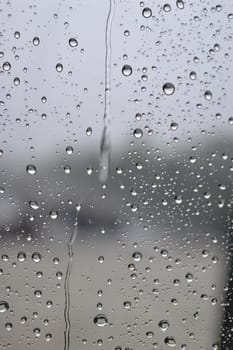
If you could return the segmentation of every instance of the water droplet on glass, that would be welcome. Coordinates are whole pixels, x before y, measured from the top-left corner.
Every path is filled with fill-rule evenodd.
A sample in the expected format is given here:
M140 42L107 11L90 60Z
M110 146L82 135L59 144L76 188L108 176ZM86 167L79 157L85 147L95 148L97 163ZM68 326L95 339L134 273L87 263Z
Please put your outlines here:
M103 314L98 314L96 317L95 315L94 322L96 326L103 327L107 325L108 323L108 321L105 315Z
M78 46L78 42L75 38L70 38L69 41L70 48L71 46L73 48Z
M31 201L30 200L29 205L33 210L38 210L39 208L39 206L37 202L35 201Z
M58 215L58 212L55 210L51 210L49 214L52 220L53 219L57 219Z
M152 10L149 8L147 7L142 10L142 14L144 18L150 18L152 15Z
M15 77L13 82L14 82L15 87L16 86L19 86L20 84L20 79L17 77Z
M33 44L34 46L38 46L40 43L40 39L38 37L34 37L33 40Z
M59 62L56 66L56 71L59 73L63 71L63 65L60 63Z
M20 37L20 33L21 32L17 31L14 33L14 37L17 39L21 38Z
M174 122L172 122L170 126L171 130L173 130L174 131L178 129L178 124Z
M73 153L73 148L71 146L67 146L66 148L66 152L69 156L70 155Z
M132 256L135 262L136 261L137 262L141 260L142 258L142 254L139 252L134 252Z
M169 327L169 322L166 320L161 320L158 325L159 325L159 327L162 331L166 331Z
M180 9L184 9L184 2L181 0L177 0L176 3L177 8Z
M18 261L20 262L24 262L26 259L26 253L24 252L19 252L17 256Z
M170 96L168 95L173 95L175 91L175 86L171 83L168 82L164 84L163 87L163 91L166 95Z
M3 313L9 310L9 304L5 301L0 301L0 313Z
M131 66L129 65L124 65L122 68L122 74L125 76L129 76L132 74L132 70L133 71Z
M174 347L176 346L176 342L174 337L170 336L169 336L165 338L164 341L164 342L167 346Z
M209 101L211 100L213 96L211 91L207 90L204 95L205 99Z
M164 12L170 12L171 11L171 7L170 4L164 4L163 8Z
M138 128L134 130L133 134L136 139L142 138L143 134L143 131L140 129Z
M41 261L41 254L37 252L34 252L32 255L32 260L37 263Z
M37 172L36 166L31 164L29 164L28 166L27 164L26 171L27 173L31 175L35 175Z
M192 80L196 80L197 74L196 76L196 72L192 71L191 71L189 75L190 79Z
M3 65L3 70L5 71L9 71L11 68L11 64L8 62L4 62Z
M90 127L89 126L86 130L86 134L87 136L91 136L92 134L92 128Z

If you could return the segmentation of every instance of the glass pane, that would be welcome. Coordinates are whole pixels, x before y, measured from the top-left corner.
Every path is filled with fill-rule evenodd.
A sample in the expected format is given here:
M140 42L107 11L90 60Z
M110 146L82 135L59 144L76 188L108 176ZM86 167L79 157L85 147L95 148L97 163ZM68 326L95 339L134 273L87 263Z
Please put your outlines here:
M233 121L232 80L233 73L232 52L233 4L229 1L188 0L148 1L123 0L13 1L1 2L1 31L0 52L1 92L0 103L1 125L0 242L1 246L0 283L0 349L55 349L60 350L89 349L120 350L159 349L204 350L232 349L232 257L232 173L233 169L232 140Z

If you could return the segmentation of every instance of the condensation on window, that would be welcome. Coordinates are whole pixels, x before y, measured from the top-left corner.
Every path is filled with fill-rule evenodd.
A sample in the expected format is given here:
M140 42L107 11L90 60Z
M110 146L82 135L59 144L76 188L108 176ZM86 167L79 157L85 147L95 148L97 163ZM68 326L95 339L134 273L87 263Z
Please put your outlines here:
M183 350L229 350L233 348L232 331L233 308L232 291L232 239L233 103L233 62L232 58L233 22L233 3L226 0L150 0L143 2L132 0L48 0L8 0L0 5L1 30L0 36L0 248L0 349L115 350L163 350L172 348Z

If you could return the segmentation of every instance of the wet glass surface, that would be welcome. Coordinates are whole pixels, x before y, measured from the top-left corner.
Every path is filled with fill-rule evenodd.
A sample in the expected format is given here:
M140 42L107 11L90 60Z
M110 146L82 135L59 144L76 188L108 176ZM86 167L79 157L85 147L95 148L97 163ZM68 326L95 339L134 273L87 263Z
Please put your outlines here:
M233 84L232 40L233 36L233 4L229 1L147 1L123 0L35 1L21 0L1 2L0 74L1 78L0 112L1 118L0 163L0 349L64 349L145 350L159 349L204 350L232 349L232 279L231 270L232 240L233 102L232 98Z

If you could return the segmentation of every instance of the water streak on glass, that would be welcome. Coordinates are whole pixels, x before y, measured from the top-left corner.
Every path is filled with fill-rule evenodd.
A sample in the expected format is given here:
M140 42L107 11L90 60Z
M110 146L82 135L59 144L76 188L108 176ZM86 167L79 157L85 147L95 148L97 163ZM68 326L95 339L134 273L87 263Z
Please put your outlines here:
M78 230L78 226L77 217L74 224L74 228L68 242L68 255L69 259L66 272L64 285L65 293L65 302L64 315L65 321L64 342L64 350L69 350L70 346L70 331L71 327L70 316L70 287L69 285L73 259L73 245L77 236Z
M115 0L110 0L109 5L109 10L106 23L105 38L105 85L104 108L104 114L103 121L104 125L102 135L100 146L100 169L99 178L101 182L106 182L108 178L110 157L110 147L111 149L110 140L110 132L111 110L111 33L113 17L114 16Z

